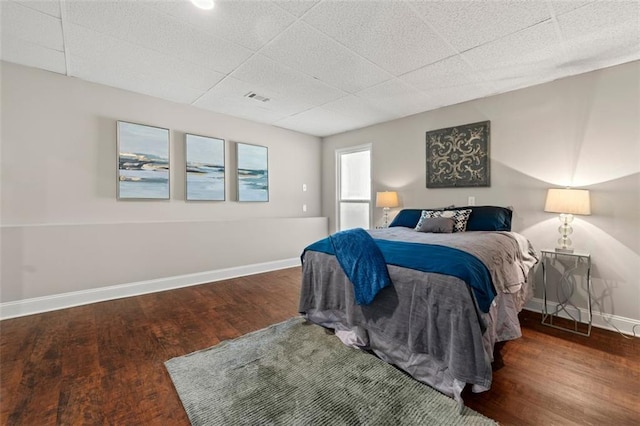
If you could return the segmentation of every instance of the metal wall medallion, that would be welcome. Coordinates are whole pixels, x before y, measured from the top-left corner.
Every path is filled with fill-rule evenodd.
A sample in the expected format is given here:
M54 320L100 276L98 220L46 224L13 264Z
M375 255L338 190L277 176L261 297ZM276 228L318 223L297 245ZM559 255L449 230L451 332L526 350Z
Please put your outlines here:
M485 121L426 132L426 188L476 187L490 187L490 162L489 153L490 131L490 121Z

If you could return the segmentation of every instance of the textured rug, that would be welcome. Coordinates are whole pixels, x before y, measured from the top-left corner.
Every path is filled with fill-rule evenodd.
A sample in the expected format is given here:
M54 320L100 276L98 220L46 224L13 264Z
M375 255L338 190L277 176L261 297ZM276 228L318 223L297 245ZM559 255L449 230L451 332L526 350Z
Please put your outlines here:
M204 350L169 360L165 364L192 425L455 425L496 425L493 421L466 407L460 415L456 401L416 381L370 354L343 345L339 339L325 331L322 327L308 323L303 318L294 318Z

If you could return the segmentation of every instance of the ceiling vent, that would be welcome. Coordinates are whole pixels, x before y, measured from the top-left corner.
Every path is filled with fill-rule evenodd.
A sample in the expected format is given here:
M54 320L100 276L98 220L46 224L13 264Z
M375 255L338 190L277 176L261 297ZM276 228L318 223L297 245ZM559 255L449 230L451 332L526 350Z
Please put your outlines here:
M267 102L271 99L257 94L254 92L249 92L243 96L262 102Z

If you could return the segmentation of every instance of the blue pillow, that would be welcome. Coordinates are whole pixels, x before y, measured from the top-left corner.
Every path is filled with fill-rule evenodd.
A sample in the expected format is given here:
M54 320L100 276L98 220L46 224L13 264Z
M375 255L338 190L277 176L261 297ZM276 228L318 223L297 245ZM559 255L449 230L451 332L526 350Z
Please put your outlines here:
M447 208L446 210L471 209L472 211L467 222L466 231L511 231L511 224L513 211L509 208L493 206L469 206L465 207L458 207L454 209Z
M416 227L421 216L423 210L437 210L454 209L455 205L450 205L446 207L433 208L417 209L404 209L400 211L389 225L389 227L401 226L403 227L414 228Z
M405 209L401 210L388 227L400 226L410 228L415 228L419 220L423 210L448 210L471 209L472 211L467 222L466 231L511 231L512 210L508 208L495 206L468 206L464 207L449 207L437 209Z
M404 209L400 211L389 225L389 227L394 227L398 226L410 228L415 228L421 216L423 209Z

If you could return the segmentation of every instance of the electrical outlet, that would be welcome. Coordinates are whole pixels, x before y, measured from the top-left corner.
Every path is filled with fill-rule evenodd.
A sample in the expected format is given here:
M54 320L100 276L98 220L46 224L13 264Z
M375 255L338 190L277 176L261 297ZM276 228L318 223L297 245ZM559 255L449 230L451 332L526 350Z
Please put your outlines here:
M471 206L475 206L475 203L476 201L474 196L469 196L468 199L468 205Z
M305 204L303 204L302 209L303 212L306 212L307 210L307 205Z

